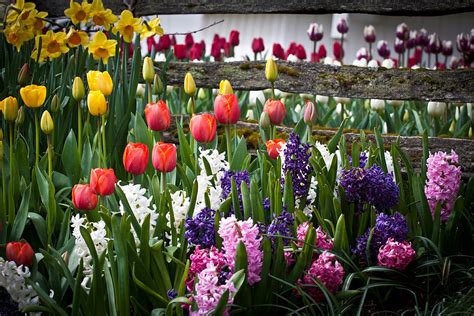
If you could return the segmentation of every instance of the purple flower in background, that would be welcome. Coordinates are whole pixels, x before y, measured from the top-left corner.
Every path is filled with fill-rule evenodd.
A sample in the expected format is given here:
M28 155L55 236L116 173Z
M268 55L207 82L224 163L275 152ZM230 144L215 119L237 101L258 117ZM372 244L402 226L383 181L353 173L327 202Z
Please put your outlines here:
M329 251L333 249L333 241L322 229L320 225L316 230L316 239L315 244L316 248L317 248L325 250L329 250ZM296 231L297 235L297 239L299 240L297 244L298 246L302 247L306 238L307 233L310 226L309 222L304 222L298 226Z
M447 57L452 55L453 51L453 45L451 41L442 40L442 54Z
M311 23L307 31L307 33L311 41L315 42L320 41L323 37L323 25L321 24L315 23Z
M394 49L397 54L403 54L405 51L405 43L404 41L397 38L396 40L395 38Z
M215 245L215 236L214 221L216 212L209 208L205 208L193 218L187 218L185 222L185 236L190 244L197 245L207 248Z
M434 54L438 54L440 53L442 49L442 45L440 40L437 34L435 33L429 35L429 44L428 42L429 51Z
M359 60L364 59L362 58L367 59L369 58L369 54L366 48L364 47L360 48L356 53L356 58Z
M428 33L426 29L422 28L417 33L416 41L416 45L419 46L424 47L428 45L429 41L428 37Z
M177 297L178 293L177 291L173 289L169 289L167 292L167 295L170 300L172 300Z
M384 246L381 247L378 256L378 265L400 270L405 270L407 266L411 263L416 256L416 252L412 247L411 243L404 241L400 242L396 241L392 238L389 238Z
M424 191L431 211L434 217L437 204L441 204L441 218L445 223L452 211L457 194L460 186L461 178L461 169L458 165L458 156L453 150L451 153L439 152L430 155L427 161L427 179Z
M386 41L382 40L380 40L377 44L377 50L380 56L386 59L387 58L389 58L390 54L390 50Z
M241 200L241 183L244 182L248 185L250 185L249 175L248 171L233 171L229 170L224 172L224 174L221 179L222 196L224 199L228 197L232 191L232 180L231 182L232 177L233 177L236 183L236 187L239 195L239 200Z
M273 246L276 236L289 237L293 237L293 232L292 234L291 228L294 223L294 219L293 215L285 210L283 210L279 216L274 217L274 218L268 227L266 233L268 234ZM286 238L282 238L283 244L288 245L290 240Z
M344 34L348 32L348 25L346 19L342 18L337 25L337 31L342 34Z
M375 42L376 38L375 28L371 25L364 27L363 36L364 34L364 39L367 43L371 43Z
M398 25L396 29L396 37L401 40L404 41L408 39L409 35L409 31L408 27L406 23L402 23Z
M283 166L282 183L284 183L284 178L287 172L290 172L292 179L294 197L302 197L307 195L309 189L311 177L310 176L312 172L312 168L309 163L309 159L311 155L309 144L302 144L299 137L296 133L292 132L290 135L283 152L284 157Z
M409 36L407 40L406 41L406 47L407 49L411 49L415 47L416 45L416 41L418 32L415 30L409 32Z
M469 51L470 41L469 35L464 33L462 33L457 35L456 46L457 46L457 50L462 53L468 51Z

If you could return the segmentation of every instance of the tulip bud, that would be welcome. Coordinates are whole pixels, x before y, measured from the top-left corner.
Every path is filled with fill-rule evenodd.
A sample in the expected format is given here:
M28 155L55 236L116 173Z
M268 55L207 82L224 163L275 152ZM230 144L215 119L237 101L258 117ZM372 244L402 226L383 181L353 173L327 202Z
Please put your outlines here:
M107 111L107 103L103 94L100 90L95 90L89 92L87 100L89 112L94 116L99 116L104 115Z
M156 103L152 102L147 104L144 111L147 124L150 129L154 131L163 131L168 129L170 125L170 113L169 109L167 105L163 100L160 100Z
M408 27L406 23L402 23L398 25L396 29L396 37L401 40L404 40L408 39L409 35L409 31Z
M123 162L125 170L129 173L136 175L143 174L147 168L149 156L149 150L147 145L139 143L128 143L124 151L123 158Z
M35 254L31 246L26 242L21 241L19 242L11 242L7 243L6 248L6 257L8 261L14 261L19 267L20 265L27 266L31 266L33 263L33 258Z
M262 112L261 117L260 115L259 123L262 129L267 129L271 124L269 116L267 112Z
M286 113L286 109L284 105L280 100L268 99L265 103L263 111L268 113L269 118L272 125L280 125L283 121L285 117Z
M92 190L88 184L76 184L72 190L72 201L75 208L81 210L92 210L96 208L98 202L98 198L96 194Z
M348 32L348 25L346 19L342 18L337 25L337 31L342 34L344 34Z
M311 23L307 31L307 33L311 41L316 42L321 40L323 36L323 25L321 24L315 23Z
M314 124L316 120L317 116L315 105L310 101L308 100L305 105L304 116L304 122L308 125L310 126Z
M99 89L104 95L104 96L108 96L112 93L113 87L113 82L111 77L107 70L101 73L101 74L99 77L98 85Z
M221 80L219 87L219 93L223 95L232 94L234 93L231 84L228 80Z
M452 120L449 128L449 132L454 133L456 125L456 120Z
M266 143L267 152L270 158L274 160L275 159L277 159L282 149L282 147L286 142L282 139L276 139L272 140L268 140Z
M446 103L442 102L436 102L430 101L432 102L428 102L427 109L428 114L433 117L441 117L446 111Z
M152 153L152 162L154 167L157 171L166 173L170 172L174 170L176 166L177 157L177 153L176 146L173 144L159 142L155 144Z
M144 97L145 91L145 85L143 84L139 84L137 85L136 96L137 98L142 99Z
M391 105L393 106L391 107L397 108L402 105L403 105L404 101L402 100L387 100L387 103Z
M380 56L384 58L388 58L390 55L390 50L386 41L382 40L380 40L377 44L377 50Z
M442 50L442 45L440 40L437 34L435 33L429 35L429 40L428 47L431 53L435 54L439 54Z
M403 122L408 122L410 116L408 111L406 109L404 112L403 118Z
M25 63L20 70L19 74L18 75L18 82L20 86L25 86L29 80L30 76L30 72L28 63Z
M115 187L115 184L117 180L113 169L106 169L97 168L91 169L90 176L90 187L93 193L103 196L111 195L114 191Z
M271 57L267 59L265 70L266 79L272 83L278 78L278 67L272 57Z
M188 114L193 114L193 107L194 103L192 98L189 98L187 104L186 109Z
M60 102L59 98L57 94L55 94L52 99L51 102L51 109L53 113L56 113L60 108Z
M190 125L190 130L193 137L197 142L203 143L207 143L211 142L215 139L216 133L216 118L212 114L204 113L205 114L195 115L191 118Z
M143 67L142 71L143 73L143 79L147 82L152 83L154 79L155 73L153 62L154 61L150 58L152 57L145 57L143 63Z
M45 110L42 115L40 123L41 130L42 130L44 134L48 135L51 134L54 129L54 123L50 114L49 111Z
M447 57L452 55L453 51L453 46L451 41L442 40L442 54Z
M198 91L197 99L198 98L200 100L205 100L206 98L206 93L204 89L202 88L201 87Z
M187 72L185 77L184 84L184 90L187 95L191 97L193 97L196 91L196 87L195 82L191 73Z
M316 101L320 103L321 104L327 104L329 100L329 97L327 96L317 95L316 97Z
M18 102L16 98L11 96L9 96L2 101L3 103L3 113L5 120L12 122L13 120L14 122L17 117L18 113Z
M81 78L82 77L75 77L73 82L72 91L72 95L74 99L78 102L82 100L84 98L85 94L85 90L83 82Z
M397 38L396 37L394 44L394 51L398 54L403 54L405 51L405 43L404 41Z
M24 110L23 106L21 106L18 111L18 113L17 117L15 121L15 125L19 126L23 124L25 116L24 111Z
M153 93L156 95L160 95L163 91L163 84L159 75L157 74L155 74L153 84Z
M372 25L368 25L370 26L365 26L364 29L363 33L365 41L368 43L372 43L375 42L376 38L375 29Z
M407 49L411 49L415 47L416 45L416 41L418 34L419 33L415 30L409 32L409 36L405 43L406 43L406 47Z
M240 110L237 97L233 94L228 94L224 95L220 94L215 98L214 105L214 113L218 122L222 124L235 124L240 117Z

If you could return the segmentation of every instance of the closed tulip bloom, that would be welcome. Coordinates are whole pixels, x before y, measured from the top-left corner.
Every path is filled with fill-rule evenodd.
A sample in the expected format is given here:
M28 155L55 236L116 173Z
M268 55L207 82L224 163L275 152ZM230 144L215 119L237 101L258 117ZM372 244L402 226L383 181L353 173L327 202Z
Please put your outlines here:
M273 140L268 140L266 143L267 152L268 154L271 159L277 159L282 149L282 147L286 142L282 139L275 139Z
M371 43L375 42L376 38L375 28L371 25L367 26L364 27L363 35L364 33L364 38L367 43Z
M163 131L168 129L170 125L170 113L169 109L167 105L163 100L160 100L156 103L148 103L145 108L144 112L145 112L146 121L149 128L154 131Z
M43 112L40 122L40 126L43 133L47 135L51 134L53 132L54 128L54 123L50 114L47 110Z
M307 31L308 37L309 37L311 41L316 42L321 40L323 36L323 25L321 24L315 23L311 23Z
M33 258L35 254L31 246L26 242L21 241L19 242L11 242L7 243L6 248L6 256L8 261L13 261L19 266L21 265L30 267L33 262Z
M435 33L429 35L429 42L428 46L430 50L431 53L438 54L442 51L442 45L440 40L437 34Z
M264 108L263 110L268 113L269 118L272 125L280 125L283 121L285 117L286 113L286 109L284 105L280 100L268 99L265 103Z
M261 52L263 52L265 49L264 43L262 38L254 38L252 42L252 49L255 54Z
M380 99L371 99L370 102L370 106L372 110L377 112L382 111L385 109L385 101Z
M386 41L382 40L380 40L377 44L377 50L380 56L384 58L388 58L390 55L390 50Z
M203 114L195 115L191 118L190 125L190 130L192 135L195 140L201 143L207 143L211 142L215 139L216 133L216 118L211 114L205 113Z
M346 19L342 18L337 25L337 31L342 34L344 34L348 32L348 25Z
M85 211L92 210L96 208L98 202L98 198L96 194L91 189L89 184L76 184L72 190L72 200L73 204L76 209Z
M442 40L442 54L447 57L452 55L453 51L453 45L451 41Z
M234 93L233 90L231 83L230 84L229 80L221 80L219 87L219 93L224 95L228 94L232 94Z
M144 173L146 169L148 164L149 154L149 150L147 145L140 143L128 143L124 151L123 158L123 162L126 172L136 175L139 175Z
M308 100L305 105L304 114L304 121L307 125L311 125L315 123L317 117L316 113L316 109L314 103Z
M273 83L278 77L278 67L272 57L271 57L267 59L265 70L266 79L271 82Z
M98 116L103 115L107 112L107 102L105 101L105 97L103 93L99 90L93 90L95 91L90 91L88 96L87 97L87 107L89 108L89 112L94 116Z
M84 98L85 94L85 90L83 82L81 78L82 77L75 77L72 87L72 95L75 100L79 102L80 101Z
M260 117L259 122L261 128L264 129L269 128L271 124L270 119L268 115L268 113L263 111Z
M99 90L105 95L103 96L108 96L112 93L113 87L113 83L112 79L110 75L107 71L105 71L101 73L100 79L98 83Z
M186 46L183 44L176 44L178 45L174 45L174 54L177 60L178 59L185 59L186 57Z
M240 116L240 110L237 98L234 94L229 94L225 95L219 94L216 98L214 102L214 113L218 122L222 124L235 124L239 120Z
M398 54L403 54L405 51L405 43L404 41L397 38L396 37L394 44L394 51Z
M88 71L86 77L87 77L87 81L89 88L90 92L91 91L101 90L99 88L99 83L101 75L101 73L100 71L96 71L90 70L92 71Z
M18 82L20 86L24 86L29 81L30 77L30 72L29 67L27 63L25 63L20 70L19 74L18 75Z
M185 77L184 84L184 90L187 95L191 97L194 96L194 95L196 91L196 85L193 77L191 73L187 72Z
M143 61L142 74L143 72L143 78L145 81L150 83L153 82L155 74L154 66L153 64L153 60L149 57L145 57Z
M41 107L44 103L46 98L46 94L47 90L45 86L31 85L26 86L20 89L20 94L23 101L26 105L27 107L32 108L36 108Z
M398 25L396 29L396 37L401 40L407 40L409 37L409 31L408 27L406 23L402 23Z
M239 35L240 35L239 31L235 30L230 31L229 42L232 46L238 46L240 42L239 39Z
M90 186L92 191L97 194L101 196L105 196L109 195L113 193L115 188L115 184L117 180L113 169L108 169L96 168L91 170L90 177Z
M177 154L176 145L162 142L155 143L152 153L152 162L154 167L157 171L167 173L172 171L175 169L177 160Z
M5 120L12 122L17 118L19 108L17 99L15 97L9 96L2 101L3 107L2 105L2 109Z
M433 117L439 117L443 116L446 111L446 103L442 102L438 102L430 101L429 103L428 101L427 110L428 114Z
M273 56L279 59L285 60L285 53L283 47L278 43L274 43L273 46L272 50Z

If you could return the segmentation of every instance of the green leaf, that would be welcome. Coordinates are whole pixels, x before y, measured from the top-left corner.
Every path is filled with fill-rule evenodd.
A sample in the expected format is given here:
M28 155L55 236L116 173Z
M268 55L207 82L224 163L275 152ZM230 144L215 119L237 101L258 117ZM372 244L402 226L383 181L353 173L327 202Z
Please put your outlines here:
M240 140L238 145L233 154L232 161L230 166L230 170L236 170L234 171L242 170L244 165L244 163L243 163L248 155L247 145L247 141L245 137L242 137Z
M113 241L114 247L117 257L117 272L118 280L116 280L116 284L118 308L118 313L122 315L128 315L130 311L129 301L129 273L128 258L126 244L126 234L128 235L130 230L125 220L120 215L112 215L112 232L114 237Z
M344 214L341 214L337 222L336 226L336 230L334 238L334 248L332 248L336 251L342 252L349 253L349 244L346 230L345 219Z
M67 175L70 177L72 183L78 183L81 171L81 157L79 157L76 138L73 130L71 129L65 141L61 157L62 162Z
M348 119L347 117L341 124L337 132L336 133L329 142L328 145L328 149L330 153L334 153L336 150L340 140L343 134L343 130Z
M22 235L27 221L29 205L30 201L31 189L31 184L23 195L22 200L14 221L10 235L10 240L15 241L19 241Z

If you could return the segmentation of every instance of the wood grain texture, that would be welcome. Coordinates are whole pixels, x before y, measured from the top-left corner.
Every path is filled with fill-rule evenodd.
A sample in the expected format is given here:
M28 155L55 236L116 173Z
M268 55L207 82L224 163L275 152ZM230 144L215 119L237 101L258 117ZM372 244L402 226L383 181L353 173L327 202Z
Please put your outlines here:
M404 69L389 69L381 68L375 69L351 66L338 67L316 63L300 62L296 63L286 62L278 62L280 75L275 83L275 88L286 92L315 94L331 96L373 99L426 100L439 101L445 101L474 102L474 69L437 71L420 69L416 70ZM258 90L270 88L270 83L265 79L264 62L200 63L173 62L169 64L166 73L168 84L182 85L186 72L191 72L198 87L218 88L221 79L228 79L236 90ZM163 63L156 63L158 70L163 67Z
M474 11L474 0L466 0L462 1L456 0L380 0L136 0L134 11L136 15L171 14L221 14L225 13L246 14L288 13L297 14L309 14L348 13L362 13L407 16L432 16ZM62 0L34 0L37 4L39 9L49 12L49 16L64 16L64 10L68 5L70 1ZM122 0L103 0L105 6L118 13L125 8Z

